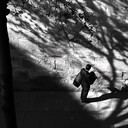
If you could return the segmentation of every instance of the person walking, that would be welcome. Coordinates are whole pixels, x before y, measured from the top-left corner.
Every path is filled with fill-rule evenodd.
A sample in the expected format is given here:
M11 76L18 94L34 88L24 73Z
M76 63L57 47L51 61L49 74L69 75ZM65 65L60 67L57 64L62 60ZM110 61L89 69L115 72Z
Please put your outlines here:
M81 85L82 89L81 94L81 102L83 103L88 101L86 100L90 87L90 85L89 74L90 76L89 72L92 66L89 64L87 64L85 68L81 69L81 74L82 78Z

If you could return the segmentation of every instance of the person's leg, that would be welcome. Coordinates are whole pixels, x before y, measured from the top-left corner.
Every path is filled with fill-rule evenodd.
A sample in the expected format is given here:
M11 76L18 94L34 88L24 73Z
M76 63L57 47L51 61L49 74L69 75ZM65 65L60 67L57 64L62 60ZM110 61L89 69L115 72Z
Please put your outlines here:
M89 90L89 88L82 88L81 95L81 102L86 102L86 100Z

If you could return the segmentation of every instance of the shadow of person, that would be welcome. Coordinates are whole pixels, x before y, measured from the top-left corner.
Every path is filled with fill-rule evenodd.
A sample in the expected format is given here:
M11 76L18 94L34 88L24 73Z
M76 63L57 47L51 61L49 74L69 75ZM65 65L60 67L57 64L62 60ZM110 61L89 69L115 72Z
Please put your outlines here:
M92 102L96 102L105 100L115 98L124 100L128 98L128 94L127 91L119 91L115 93L112 93L114 92L104 94L99 97L91 98L87 98L87 102L89 103Z

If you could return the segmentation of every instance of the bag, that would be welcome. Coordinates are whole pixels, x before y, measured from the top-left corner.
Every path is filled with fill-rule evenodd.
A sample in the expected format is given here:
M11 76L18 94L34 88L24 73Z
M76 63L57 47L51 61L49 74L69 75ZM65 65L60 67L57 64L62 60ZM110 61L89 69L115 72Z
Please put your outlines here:
M97 78L97 77L93 71L89 73L89 84L92 85Z
M73 82L73 84L76 85L74 86L78 88L80 85L82 81L81 70L76 76Z

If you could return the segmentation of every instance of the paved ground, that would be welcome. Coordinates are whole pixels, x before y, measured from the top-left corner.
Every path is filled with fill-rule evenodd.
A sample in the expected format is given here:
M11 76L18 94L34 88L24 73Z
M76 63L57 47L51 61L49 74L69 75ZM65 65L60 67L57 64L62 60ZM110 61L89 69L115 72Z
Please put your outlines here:
M81 103L79 99L80 95L80 91L76 92L60 91L53 91L55 92L47 91L18 91L20 92L15 92L15 98L16 112L18 128L72 128L82 128L80 127L93 128L95 127L100 128L123 128L128 127L128 102L127 98L128 98L127 92L123 92L115 93L104 94L100 92L94 92L90 91L88 97L89 103L85 104L86 103ZM0 115L1 119L0 120L1 127L0 128L2 128L2 116Z

